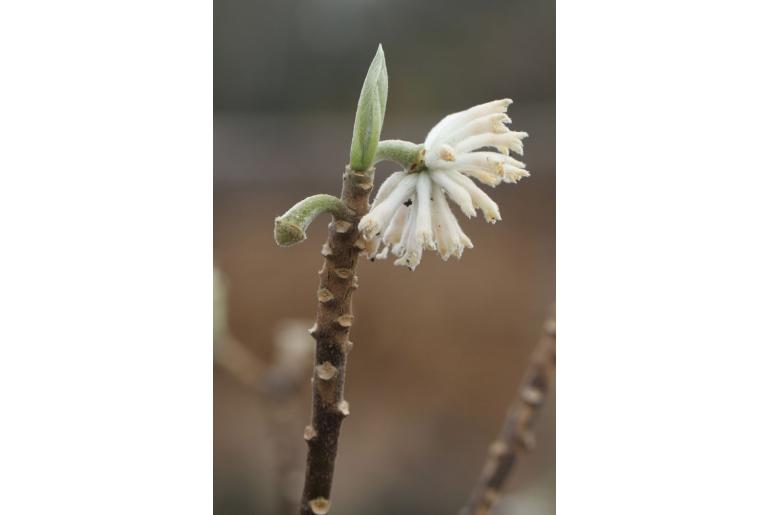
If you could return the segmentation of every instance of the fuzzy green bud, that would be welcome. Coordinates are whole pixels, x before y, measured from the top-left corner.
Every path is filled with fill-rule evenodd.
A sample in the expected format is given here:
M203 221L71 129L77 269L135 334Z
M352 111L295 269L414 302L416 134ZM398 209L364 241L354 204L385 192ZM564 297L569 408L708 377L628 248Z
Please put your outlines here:
M307 198L299 202L291 208L283 215L275 219L274 236L276 243L281 246L289 246L305 240L307 228L316 217L323 213L332 214L336 220L350 220L354 215L343 203L339 198L326 194L319 194Z

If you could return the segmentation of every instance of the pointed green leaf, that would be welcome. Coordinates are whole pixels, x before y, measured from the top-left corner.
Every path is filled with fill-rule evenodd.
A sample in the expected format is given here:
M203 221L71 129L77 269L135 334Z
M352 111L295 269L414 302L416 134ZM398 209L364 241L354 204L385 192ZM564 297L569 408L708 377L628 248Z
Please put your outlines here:
M360 171L367 170L373 163L378 144L386 108L388 88L388 79L384 53L380 44L370 66L363 85L359 99L355 120L350 155L350 165L352 169Z

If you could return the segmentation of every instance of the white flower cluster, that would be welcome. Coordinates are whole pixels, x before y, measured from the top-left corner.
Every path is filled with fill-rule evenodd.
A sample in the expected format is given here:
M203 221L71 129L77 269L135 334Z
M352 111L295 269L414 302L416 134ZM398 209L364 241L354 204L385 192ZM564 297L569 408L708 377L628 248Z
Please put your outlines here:
M424 249L437 250L445 261L451 256L461 257L464 249L473 247L471 240L464 233L450 207L445 195L458 205L468 218L476 217L476 209L481 209L487 222L494 223L501 219L497 204L470 179L494 187L502 182L513 183L529 175L524 164L508 155L510 151L523 155L523 140L528 133L512 131L505 125L512 122L505 113L512 100L503 98L446 116L428 133L424 145L424 163L414 171L393 172L382 184L368 214L361 219L359 227L366 241L366 251L369 258L385 259L389 252L398 257L394 264L406 266L413 270L419 265ZM476 151L484 148L492 148L498 151Z

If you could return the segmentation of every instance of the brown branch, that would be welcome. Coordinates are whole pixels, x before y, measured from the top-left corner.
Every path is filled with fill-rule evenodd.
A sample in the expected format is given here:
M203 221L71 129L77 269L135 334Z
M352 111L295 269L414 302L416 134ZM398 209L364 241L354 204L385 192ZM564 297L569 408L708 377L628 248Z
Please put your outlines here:
M555 310L544 325L544 332L531 356L527 370L516 399L511 406L505 421L497 438L489 448L487 460L466 504L460 512L461 515L486 515L499 498L501 488L523 454L534 446L533 426L541 410L544 401L554 381L556 354L556 328Z
M312 411L311 425L306 427L304 437L308 446L304 488L301 501L300 515L323 515L329 512L331 504L330 498L341 423L349 413L349 407L344 398L344 383L346 371L346 357L352 346L348 336L353 321L352 306L352 294L358 285L355 273L358 254L365 246L357 228L360 218L370 210L368 200L373 184L374 169L358 172L347 167L343 180L341 199L355 214L352 221L336 220L330 224L328 240L323 246L324 263L320 273L320 283L317 295L318 299L317 320L310 332L316 340L315 367L313 376Z

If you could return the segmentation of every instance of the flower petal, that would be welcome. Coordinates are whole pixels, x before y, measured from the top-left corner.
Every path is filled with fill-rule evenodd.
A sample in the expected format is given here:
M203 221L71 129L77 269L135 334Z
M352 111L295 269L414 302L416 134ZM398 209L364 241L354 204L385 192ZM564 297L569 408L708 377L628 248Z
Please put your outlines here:
M464 153L486 147L503 147L511 150L523 156L523 146L522 139L529 135L525 132L510 132L503 133L487 133L472 136L456 144L455 149L457 153Z
M449 222L447 218L447 213L453 217L445 198L444 193L439 185L433 182L432 189L432 193L434 200L431 205L431 210L433 229L438 252L445 262L453 253L455 249L455 241L459 241L453 227Z
M447 172L442 169L437 171L429 171L431 180L439 185L445 190L447 194L461 209L468 218L476 217L476 214L471 197L469 192L447 176Z
M406 266L413 270L418 266L421 260L423 247L418 240L416 232L418 213L415 205L410 211L407 223L400 242L393 250L394 254L398 255L400 258L394 261L394 265L401 266Z
M456 169L461 173L477 180L481 183L493 187L495 187L503 181L504 175L497 174L484 169L472 167L464 167Z
M456 170L477 180L484 184L494 187L504 180L504 169L503 160L507 158L514 162L518 162L506 156L492 152L473 152L459 155L454 163L440 163L437 169L446 170ZM494 159L487 156L497 156Z
M475 165L489 168L493 172L500 164L509 165L520 168L526 168L525 164L504 153L500 153L488 151L479 151L475 152L467 152L457 155L455 162L457 166L470 165Z
M407 199L413 195L416 185L417 179L414 174L408 174L400 180L392 192L366 215L361 220L358 227L363 234L365 239L372 239L379 235L384 228L388 226L399 206Z
M501 219L498 205L482 190L470 179L456 171L452 170L446 172L447 176L459 185L467 190L472 200L474 208L480 208L484 214L486 222L495 223Z
M469 238L463 233L455 216L452 212L446 199L444 193L439 185L434 183L433 190L433 196L434 200L432 212L433 216L434 230L437 236L437 241L442 259L447 260L451 254L459 258L462 255L464 248L472 248L473 246Z
M374 208L390 195L402 179L405 177L406 173L402 171L398 171L393 173L385 179L379 189L371 207Z
M417 242L421 247L426 248L435 249L435 245L433 241L433 234L431 220L431 190L432 182L430 176L426 173L419 173L416 189L417 197L415 200L415 206L417 213L416 225L415 229Z
M504 124L511 123L510 118L504 113L494 113L474 119L469 123L448 135L444 143L450 145L454 145L472 136L487 133L505 133L511 130Z
M383 240L386 245L393 246L399 243L402 237L408 218L408 216L413 207L408 207L402 204L401 204L384 233Z
M426 148L430 148L441 144L446 137L469 123L475 119L494 113L504 113L512 102L510 99L502 99L475 106L463 111L451 114L442 119L437 125L433 127L426 137L425 142Z
M401 257L404 253L410 237L414 232L416 221L416 210L414 205L413 205L407 209L406 218L398 241L392 246L392 253L397 256Z
M385 245L382 250L373 258L376 260L383 260L387 258L389 250L389 246Z
M531 176L530 173L526 170L508 165L505 165L503 178L504 182L509 183L517 183L520 179Z
M378 251L383 238L377 237L369 240L364 239L364 247L363 252L368 259L374 260L378 254Z

